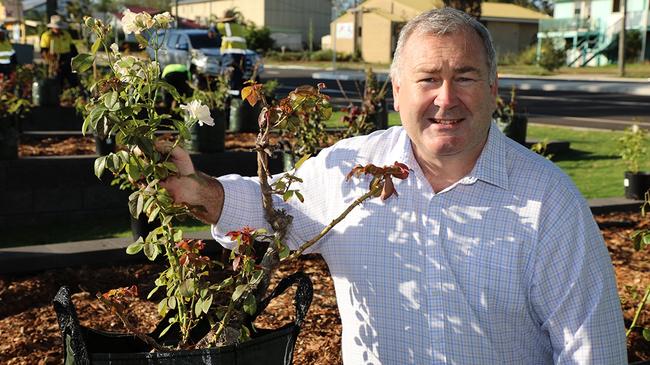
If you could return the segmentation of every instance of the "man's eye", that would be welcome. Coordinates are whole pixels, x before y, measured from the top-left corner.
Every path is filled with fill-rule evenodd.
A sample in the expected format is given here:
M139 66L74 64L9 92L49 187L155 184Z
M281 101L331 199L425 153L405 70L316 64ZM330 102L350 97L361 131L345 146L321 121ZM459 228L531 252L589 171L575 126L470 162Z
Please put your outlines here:
M476 83L476 79L468 77L458 77L457 79L456 77L456 82L461 85L469 85L474 83L475 81Z
M425 78L418 81L421 83L434 84L441 82L439 81L441 80L434 78Z

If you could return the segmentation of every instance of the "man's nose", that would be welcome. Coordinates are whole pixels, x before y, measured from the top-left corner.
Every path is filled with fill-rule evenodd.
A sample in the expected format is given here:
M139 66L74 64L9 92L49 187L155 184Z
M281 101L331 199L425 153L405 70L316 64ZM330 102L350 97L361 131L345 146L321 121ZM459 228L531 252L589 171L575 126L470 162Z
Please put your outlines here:
M445 80L441 85L438 90L438 92L434 100L434 105L441 109L448 109L452 108L457 104L458 100L453 83L449 80Z

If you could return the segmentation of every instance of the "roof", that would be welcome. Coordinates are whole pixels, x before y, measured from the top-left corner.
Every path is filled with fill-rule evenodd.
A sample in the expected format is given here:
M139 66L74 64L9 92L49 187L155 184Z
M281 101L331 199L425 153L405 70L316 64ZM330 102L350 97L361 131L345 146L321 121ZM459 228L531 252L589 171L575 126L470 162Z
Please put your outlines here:
M508 3L482 2L482 9L481 18L491 18L510 19L531 20L550 19L551 17L544 13L513 4Z
M550 19L550 15L517 5L508 3L486 2L482 2L482 10L481 19L498 19L512 21L536 21L542 19ZM440 8L444 6L443 0L391 0L406 7L413 9L414 15L435 8ZM378 6L383 2L379 1L368 0L359 5L365 8L372 12L392 21L404 21L408 20L389 12L388 9L382 9ZM203 0L183 0L186 1L205 1Z
M209 2L213 0L211 0L178 0L178 5L189 4L196 3Z

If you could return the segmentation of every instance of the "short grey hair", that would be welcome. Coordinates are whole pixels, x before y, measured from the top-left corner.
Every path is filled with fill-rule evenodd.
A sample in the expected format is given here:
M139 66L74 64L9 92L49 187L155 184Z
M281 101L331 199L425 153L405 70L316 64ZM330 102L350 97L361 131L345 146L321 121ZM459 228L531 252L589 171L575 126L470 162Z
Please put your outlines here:
M412 19L404 26L400 33L390 70L391 78L396 81L400 79L398 74L400 63L400 57L407 41L413 33L441 36L465 29L473 30L481 39L486 52L487 64L489 72L488 79L491 86L495 81L497 76L497 65L496 52L494 48L491 36L487 28L474 18L462 11L447 7L437 9L433 9L423 13Z

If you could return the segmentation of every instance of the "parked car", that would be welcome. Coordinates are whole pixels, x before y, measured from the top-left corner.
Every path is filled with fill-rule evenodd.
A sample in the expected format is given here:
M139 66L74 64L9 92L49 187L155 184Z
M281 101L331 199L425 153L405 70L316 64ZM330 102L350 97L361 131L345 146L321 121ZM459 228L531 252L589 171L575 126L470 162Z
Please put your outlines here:
M223 72L220 49L221 43L220 38L209 38L207 29L171 29L166 32L166 38L162 47L158 52L158 60L162 68L170 64L186 64L194 75L207 75L214 76ZM258 76L263 70L263 65L261 57L254 50L246 50L245 56L244 79L251 79L256 66ZM147 47L147 52L150 58L154 59L154 51L151 47ZM160 32L159 37L165 34Z

